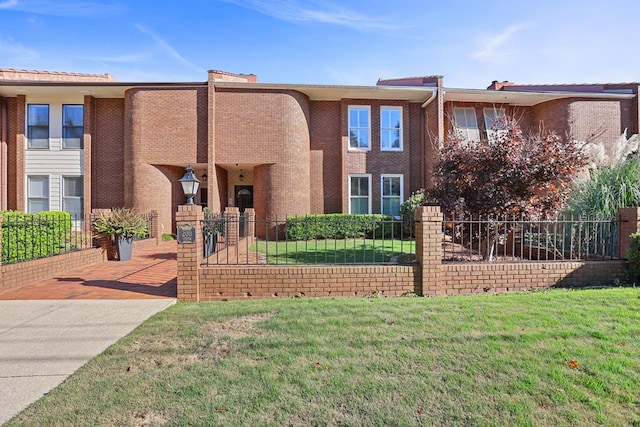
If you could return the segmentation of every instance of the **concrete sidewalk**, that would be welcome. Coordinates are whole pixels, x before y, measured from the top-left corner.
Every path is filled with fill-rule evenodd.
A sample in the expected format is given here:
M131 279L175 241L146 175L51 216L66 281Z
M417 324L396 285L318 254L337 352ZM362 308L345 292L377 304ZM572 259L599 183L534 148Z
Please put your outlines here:
M115 300L30 300L0 301L0 424L4 423L59 384L84 364L131 331L148 318L175 303L176 299L157 299Z

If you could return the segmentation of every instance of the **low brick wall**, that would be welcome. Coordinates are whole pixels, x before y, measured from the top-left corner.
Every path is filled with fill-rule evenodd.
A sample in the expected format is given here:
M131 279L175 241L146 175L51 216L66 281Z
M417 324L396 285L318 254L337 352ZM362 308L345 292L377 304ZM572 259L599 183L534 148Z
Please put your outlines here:
M489 263L446 263L441 265L440 289L434 294L441 295L448 295L486 293L495 293L560 287L601 286L610 285L617 279L623 282L625 274L625 261L595 261L591 262L555 262Z
M258 266L228 267L222 266L204 267L199 270L199 296L201 301L252 298L297 297L360 296L375 294L387 296L399 296L409 291L415 291L418 266L393 266L374 265L370 266Z
M71 270L81 268L99 263L107 260L106 251L101 248L93 248L44 258L12 264L0 265L0 292L2 292L21 287L26 284L48 279L65 273Z

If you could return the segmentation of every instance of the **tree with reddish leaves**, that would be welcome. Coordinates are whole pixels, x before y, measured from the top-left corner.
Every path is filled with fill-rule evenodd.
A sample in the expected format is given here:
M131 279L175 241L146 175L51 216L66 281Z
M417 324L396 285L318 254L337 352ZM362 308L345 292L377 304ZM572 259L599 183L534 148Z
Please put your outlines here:
M530 220L548 219L565 207L573 177L587 164L587 158L580 144L562 138L550 131L525 136L516 121L506 115L498 120L490 137L484 141L467 141L460 133L452 133L448 141L441 146L434 168L434 189L430 192L440 203L447 216L482 218L488 220L515 217ZM495 229L488 233L484 230L477 235L496 235ZM492 250L493 241L481 247ZM504 235L511 230L501 229L498 234Z

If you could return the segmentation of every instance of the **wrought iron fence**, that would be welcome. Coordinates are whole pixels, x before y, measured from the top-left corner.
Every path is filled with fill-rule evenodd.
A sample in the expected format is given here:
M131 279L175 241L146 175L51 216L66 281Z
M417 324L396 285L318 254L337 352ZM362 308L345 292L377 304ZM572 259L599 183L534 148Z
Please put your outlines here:
M93 247L93 241L90 227L83 218L52 216L37 217L33 216L18 216L8 215L3 218L2 227L2 264L8 264L26 261L89 248Z
M289 217L283 219L247 221L245 217L227 217L221 214L208 214L202 222L205 265L247 265L266 264L289 265L317 264L391 264L410 259L415 251L413 235L401 221L378 215L352 215Z
M533 221L522 218L457 218L453 217L443 220L443 261L565 261L590 260L609 260L618 258L618 223L616 219L609 218L563 217L550 220Z

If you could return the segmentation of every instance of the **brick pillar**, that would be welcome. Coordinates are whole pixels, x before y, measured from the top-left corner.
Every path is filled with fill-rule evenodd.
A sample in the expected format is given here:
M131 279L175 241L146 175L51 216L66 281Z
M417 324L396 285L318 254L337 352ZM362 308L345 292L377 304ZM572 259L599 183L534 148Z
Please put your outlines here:
M627 254L631 244L630 235L639 231L640 231L640 207L629 207L627 208L620 208L618 212L618 240L619 258L623 259L627 259Z
M156 240L156 245L159 245L162 241L162 237L160 232L159 221L159 214L157 210L150 210L151 217L150 224L150 236Z
M179 243L177 249L177 296L179 301L199 302L199 270L203 257L203 234L201 228L201 222L204 218L202 207L198 205L180 205L176 214L176 225L177 229L189 227L195 227L195 243Z
M238 244L239 240L239 229L240 213L238 207L226 207L223 215L224 215L226 225L225 236L225 241L227 246L233 246Z
M246 211L245 212L246 234L245 232L246 237L255 237L255 210L252 208L248 208L244 210Z
M421 206L416 209L414 217L416 224L415 226L416 258L421 267L421 275L418 286L422 289L416 289L416 293L428 296L445 295L445 289L441 282L442 248L442 225L443 217L439 206Z

